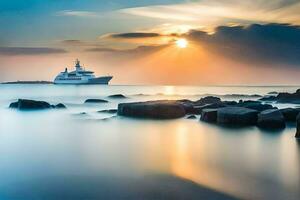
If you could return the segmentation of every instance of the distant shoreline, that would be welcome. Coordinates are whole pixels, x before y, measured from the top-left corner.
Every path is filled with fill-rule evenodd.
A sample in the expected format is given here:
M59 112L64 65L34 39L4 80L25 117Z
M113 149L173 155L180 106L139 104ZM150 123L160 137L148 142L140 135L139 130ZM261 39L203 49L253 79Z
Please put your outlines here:
M4 82L0 84L53 84L53 82L49 81L13 81L11 82Z

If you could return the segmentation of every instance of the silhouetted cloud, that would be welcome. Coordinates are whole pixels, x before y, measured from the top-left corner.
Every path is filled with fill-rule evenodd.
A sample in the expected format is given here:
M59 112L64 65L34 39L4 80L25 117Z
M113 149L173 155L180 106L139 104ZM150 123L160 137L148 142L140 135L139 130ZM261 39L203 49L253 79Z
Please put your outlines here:
M113 52L122 51L120 50L119 50L111 48L88 48L90 49L86 49L86 51L91 52Z
M112 34L108 36L112 38L129 39L146 38L160 37L161 35L157 33L145 32L131 32L133 33L128 33Z
M186 36L191 40L197 41L204 45L206 45L209 50L216 51L220 54L227 56L229 56L234 59L254 62L273 63L290 64L295 65L300 64L300 27L298 26L287 24L277 24L267 24L263 25L257 24L253 24L249 26L237 26L233 27L225 26L221 26L217 27L214 34L209 34L205 32L197 30L190 31Z
M130 55L145 54L155 52L164 48L168 47L169 45L170 44L166 44L162 45L148 45L139 46L134 48L128 49L123 49L105 48L94 48L86 49L86 51L91 52L103 52L112 53L116 53L120 55Z
M64 53L68 52L63 49L53 48L34 47L0 47L0 55L12 56L17 55L34 55L51 54L56 54Z

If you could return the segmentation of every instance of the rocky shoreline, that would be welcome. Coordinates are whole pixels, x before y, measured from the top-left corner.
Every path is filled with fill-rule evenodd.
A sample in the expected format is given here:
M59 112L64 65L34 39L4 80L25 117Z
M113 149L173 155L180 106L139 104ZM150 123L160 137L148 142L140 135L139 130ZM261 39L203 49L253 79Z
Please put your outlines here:
M149 119L157 119L157 120L182 118L186 116L189 119L197 119L196 115L200 115L200 121L211 123L218 125L235 127L252 126L256 126L262 129L275 130L285 129L287 122L294 122L297 126L296 138L300 138L300 108L289 108L279 109L270 104L265 103L265 101L273 101L282 102L284 98L284 102L300 102L300 89L293 93L279 93L275 96L268 96L256 101L251 100L243 101L223 101L218 97L210 96L204 97L196 101L192 101L187 99L179 100L163 100L139 102L119 103L117 109L103 110L98 112L115 113L120 116ZM67 107L63 104L52 105L44 101L38 101L23 99L19 99L18 101L11 103L9 107L12 108L22 110L36 110L65 108ZM101 99L87 99L84 103L107 103L108 101ZM126 98L124 95L118 94L116 95L109 96L109 98Z

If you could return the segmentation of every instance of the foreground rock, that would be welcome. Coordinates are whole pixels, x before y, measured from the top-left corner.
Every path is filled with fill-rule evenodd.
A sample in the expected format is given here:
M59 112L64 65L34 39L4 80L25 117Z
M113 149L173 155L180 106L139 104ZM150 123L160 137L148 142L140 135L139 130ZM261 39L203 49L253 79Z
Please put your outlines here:
M107 100L99 99L88 99L84 101L86 102L84 103L108 103L108 101Z
M258 112L256 110L240 107L226 107L224 108L219 108L217 111L217 123L227 125L244 126L251 125L255 125L257 121L257 116Z
M204 109L203 111L202 109L201 116L200 120L202 121L209 122L216 122L217 120L217 113L218 109Z
M286 109L281 109L280 111L283 115L286 121L295 122L298 115L300 111L299 109L291 108L284 108Z
M300 139L300 115L299 113L296 120L297 128L297 129L295 137L299 139Z
M116 94L114 95L109 95L108 98L122 99L127 98L127 97L121 94Z
M141 118L162 119L172 119L184 117L186 113L184 107L179 103L175 101L150 101L146 102L126 103L122 103L118 105L118 115L125 116Z
M267 96L260 99L262 101L274 101L280 103L292 103L299 104L300 102L300 89L299 89L294 93L280 93L276 96Z
M24 99L20 99L16 102L14 102L10 104L9 108L15 108L21 110L35 110L50 109L52 106L48 103L44 101L39 101Z
M258 114L258 119L257 123L258 127L262 128L271 129L281 129L285 128L285 120L283 114L277 109L272 109L270 110L266 110Z

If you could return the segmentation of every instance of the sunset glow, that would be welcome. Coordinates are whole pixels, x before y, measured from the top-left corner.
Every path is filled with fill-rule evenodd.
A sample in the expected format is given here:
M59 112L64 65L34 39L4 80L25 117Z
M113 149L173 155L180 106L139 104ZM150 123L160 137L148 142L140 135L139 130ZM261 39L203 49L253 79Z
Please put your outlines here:
M180 39L176 41L176 45L180 48L187 48L188 44L188 41L185 39Z

